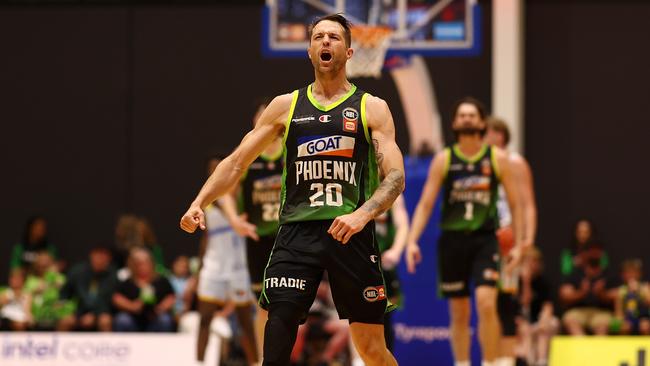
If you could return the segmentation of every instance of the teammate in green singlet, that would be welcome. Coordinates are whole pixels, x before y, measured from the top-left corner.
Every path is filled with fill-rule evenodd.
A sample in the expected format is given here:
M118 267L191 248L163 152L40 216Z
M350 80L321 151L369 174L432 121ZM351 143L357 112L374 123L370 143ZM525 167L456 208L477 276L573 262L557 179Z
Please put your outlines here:
M469 329L470 311L470 284L474 286L479 322L479 339L482 349L484 366L493 366L498 350L500 335L500 326L496 308L499 253L495 232L498 227L497 206L499 182L503 183L513 215L513 226L517 245L510 253L507 272L517 265L521 256L521 217L515 179L506 154L498 148L489 146L482 141L486 128L484 106L474 98L464 98L455 105L452 127L458 143L436 155L431 165L428 178L413 216L407 247L407 265L410 272L415 272L415 266L421 258L418 242L430 216L440 189L442 189L442 216L440 225L442 232L438 245L439 292L449 299L450 315L451 346L457 366L469 366L470 334Z
M374 237L374 218L389 208L404 188L404 171L402 155L395 141L394 123L386 102L360 90L346 79L345 64L352 56L350 24L342 15L334 14L315 19L309 31L310 41L308 55L314 68L315 81L307 87L276 97L263 112L252 131L245 136L237 149L218 166L181 219L180 227L189 233L205 226L203 208L234 187L251 163L280 135L284 144L284 169L282 179L280 226L265 274L260 304L269 310L264 339L264 365L288 365L299 322L304 319L314 298L323 273L327 269L334 300L340 317L349 319L352 339L364 362L371 365L396 365L396 361L386 347L383 335L383 316L389 306L380 265L371 259L379 254Z

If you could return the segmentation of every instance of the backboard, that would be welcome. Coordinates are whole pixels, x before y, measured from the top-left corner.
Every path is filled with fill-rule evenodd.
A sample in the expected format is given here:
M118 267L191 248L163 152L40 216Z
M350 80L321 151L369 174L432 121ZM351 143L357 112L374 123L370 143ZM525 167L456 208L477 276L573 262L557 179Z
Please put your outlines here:
M354 24L383 25L391 28L393 32L390 46L387 56L417 54L427 56L474 56L481 52L481 19L480 8L476 0L267 0L263 15L262 47L264 55L268 57L304 57L308 44L308 27L312 20L323 15L333 13L342 13Z

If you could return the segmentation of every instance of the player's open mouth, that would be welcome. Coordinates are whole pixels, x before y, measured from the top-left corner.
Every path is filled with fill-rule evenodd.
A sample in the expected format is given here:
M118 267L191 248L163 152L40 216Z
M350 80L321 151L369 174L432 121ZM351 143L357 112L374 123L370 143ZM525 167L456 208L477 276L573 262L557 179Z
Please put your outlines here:
M330 61L332 58L331 52L330 54L329 51L322 51L320 55L320 59L323 61Z

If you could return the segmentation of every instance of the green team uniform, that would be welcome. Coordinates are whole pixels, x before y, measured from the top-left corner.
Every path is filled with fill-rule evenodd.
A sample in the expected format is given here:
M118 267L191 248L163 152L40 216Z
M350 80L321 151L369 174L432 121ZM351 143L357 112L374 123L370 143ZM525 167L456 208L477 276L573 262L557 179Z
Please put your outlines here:
M492 147L484 145L475 156L467 158L456 145L446 149L448 156L445 168L445 177L442 185L443 195L442 199L441 224L442 233L438 243L439 279L439 289L442 294L449 297L469 295L470 281L476 286L484 285L495 286L498 279L498 263L499 255L495 232L498 227L497 202L498 198L499 174L498 168Z
M282 149L272 156L261 155L250 165L240 184L239 206L241 212L245 212L248 216L248 221L255 225L259 240L255 241L246 237L247 247L247 260L248 268L251 279L251 287L256 296L261 295L264 269L268 261L275 239L279 224L280 197L283 167L282 156Z
M264 277L264 290L259 302L264 308L275 302L292 302L302 310L301 316L305 316L313 301L324 270L328 270L328 276L339 317L356 321L381 324L387 305L386 292L380 267L373 222L368 225L345 245L333 239L327 232L334 218L351 213L369 199L379 183L378 168L366 118L365 102L368 95L354 86L339 100L327 106L322 105L311 95L311 85L294 92L283 141L285 162L282 181L280 228Z

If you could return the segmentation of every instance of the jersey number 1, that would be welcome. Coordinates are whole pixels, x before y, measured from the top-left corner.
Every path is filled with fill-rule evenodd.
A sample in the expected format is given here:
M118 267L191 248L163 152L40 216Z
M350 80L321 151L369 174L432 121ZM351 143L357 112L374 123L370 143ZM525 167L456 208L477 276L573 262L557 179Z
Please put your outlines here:
M473 209L474 207L473 202L466 202L465 205L465 212L464 219L468 221L472 220L474 216L473 213Z
M342 206L343 202L342 195L342 188L341 184L335 183L329 183L325 185L321 183L312 183L310 189L311 191L316 190L316 192L309 197L310 201L310 207L318 207L326 205L331 206L337 207ZM325 200L318 200L325 194Z

